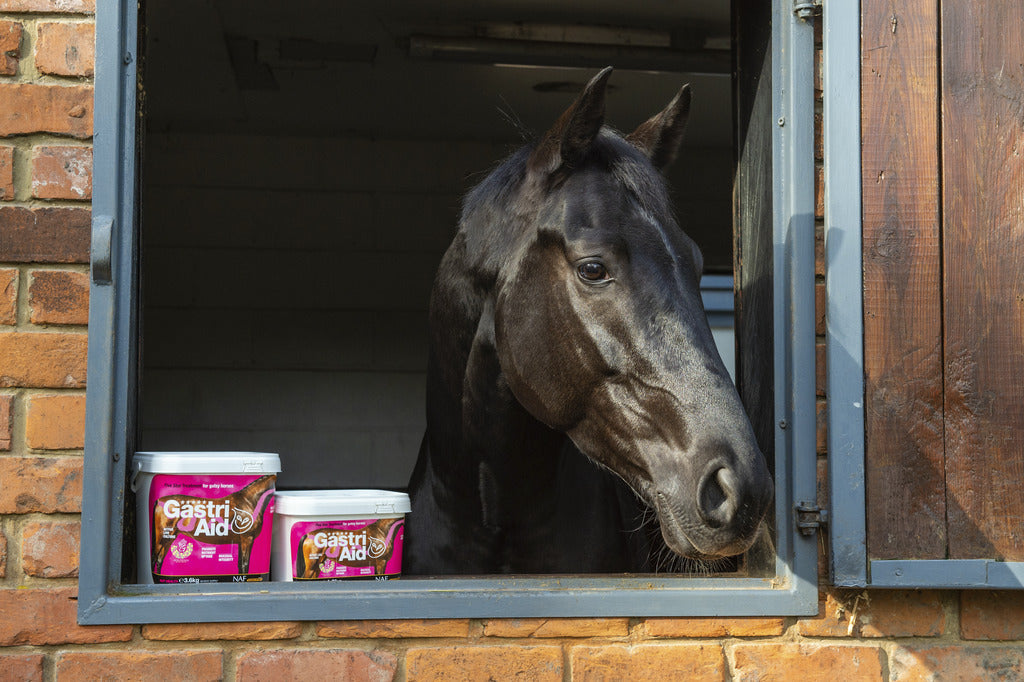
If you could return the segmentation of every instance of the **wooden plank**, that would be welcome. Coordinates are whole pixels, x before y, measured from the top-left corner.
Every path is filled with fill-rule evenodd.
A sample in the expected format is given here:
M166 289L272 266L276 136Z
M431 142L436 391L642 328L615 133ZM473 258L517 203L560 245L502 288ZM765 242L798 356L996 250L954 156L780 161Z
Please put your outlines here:
M741 397L749 415L760 447L774 471L774 392L772 240L772 135L774 120L772 116L771 3L754 0L737 0L733 5L733 24L737 70L735 89L737 155L733 199L734 275L738 292L735 306L737 347L736 380Z
M947 499L950 557L960 559L987 558L1021 561L1024 557L1024 408L1024 122L1024 5L976 0L944 0L942 10L943 233Z
M939 28L936 4L915 4L912 9L894 0L863 0L862 5L862 157L867 509L868 554L870 558L945 558L946 546L944 480L938 171L938 101L937 44Z

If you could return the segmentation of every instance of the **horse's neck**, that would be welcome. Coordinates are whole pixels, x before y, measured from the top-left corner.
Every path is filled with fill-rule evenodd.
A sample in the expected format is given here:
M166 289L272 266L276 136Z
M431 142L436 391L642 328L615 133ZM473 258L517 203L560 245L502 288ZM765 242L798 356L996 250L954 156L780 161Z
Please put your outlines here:
M531 416L515 399L502 375L493 336L493 307L488 296L468 290L468 283L453 276L447 283L449 290L434 291L447 302L433 309L431 326L434 331L427 391L429 441L433 471L450 488L457 488L460 495L473 495L479 498L485 525L492 525L514 513L519 506L542 507L555 496L558 459L566 436L552 430ZM459 301L461 306L450 305L449 301Z

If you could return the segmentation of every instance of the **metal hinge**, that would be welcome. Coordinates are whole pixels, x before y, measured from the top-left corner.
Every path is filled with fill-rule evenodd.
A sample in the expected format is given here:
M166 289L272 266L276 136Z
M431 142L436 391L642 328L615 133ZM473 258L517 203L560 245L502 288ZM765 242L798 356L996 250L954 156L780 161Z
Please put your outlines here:
M809 19L822 14L822 4L823 0L794 0L793 7L794 14L801 19Z
M802 502L795 505L796 515L796 525L798 530L802 535L809 536L828 525L828 511L815 504L811 503Z

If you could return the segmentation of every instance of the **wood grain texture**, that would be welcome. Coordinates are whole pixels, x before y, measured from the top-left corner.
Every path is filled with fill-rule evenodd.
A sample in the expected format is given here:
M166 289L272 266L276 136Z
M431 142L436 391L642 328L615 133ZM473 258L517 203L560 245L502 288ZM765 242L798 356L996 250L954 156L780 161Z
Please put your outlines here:
M949 556L956 559L985 558L1024 561L1024 352L1024 32L1024 7L1019 3L995 3L978 0L945 0L942 5L942 112L945 395L945 422Z
M870 558L945 558L946 547L944 475L940 274L937 39L939 32L937 4L916 4L911 10L893 0L863 0L862 5L862 156L867 510L868 553Z
M773 299L772 160L772 135L773 129L771 83L771 23L770 4L753 0L739 0L733 4L737 68L736 80L737 136L738 143L734 192L734 275L738 290L735 312L736 333L738 350L736 378L740 394L751 420L759 444L774 471Z

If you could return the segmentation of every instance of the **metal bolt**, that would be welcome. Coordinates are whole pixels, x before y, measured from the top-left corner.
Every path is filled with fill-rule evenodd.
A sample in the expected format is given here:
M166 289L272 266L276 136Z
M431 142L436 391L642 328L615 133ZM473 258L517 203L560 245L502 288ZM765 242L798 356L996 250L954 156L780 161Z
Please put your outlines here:
M786 420L780 420L779 422L779 426L781 429L785 429L789 426Z
M785 117L779 117L777 122L780 127L784 126L785 124Z

